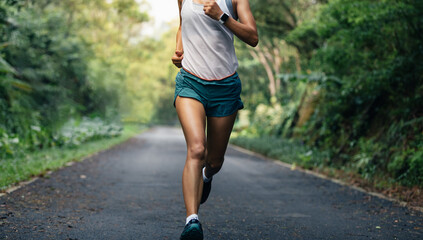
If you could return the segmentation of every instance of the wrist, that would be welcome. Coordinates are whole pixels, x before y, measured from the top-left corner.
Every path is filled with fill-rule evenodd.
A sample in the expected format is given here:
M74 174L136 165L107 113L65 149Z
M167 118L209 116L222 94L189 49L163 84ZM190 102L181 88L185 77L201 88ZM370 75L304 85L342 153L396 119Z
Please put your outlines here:
M229 18L229 14L228 16L227 14L223 12L220 16L218 21L222 24L225 24Z
M221 9L220 12L219 12L217 20L219 21L224 14L225 14Z

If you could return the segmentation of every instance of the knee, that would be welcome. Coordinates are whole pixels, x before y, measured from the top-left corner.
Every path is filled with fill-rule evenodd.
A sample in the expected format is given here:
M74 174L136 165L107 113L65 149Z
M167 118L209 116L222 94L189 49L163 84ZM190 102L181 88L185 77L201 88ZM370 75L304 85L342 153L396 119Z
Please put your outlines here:
M223 157L221 158L212 159L208 158L206 163L208 168L212 171L211 172L215 173L219 172L222 167L224 159Z
M201 143L197 143L188 147L188 157L192 159L199 160L200 160L204 159L205 155L205 151L206 149L205 144Z

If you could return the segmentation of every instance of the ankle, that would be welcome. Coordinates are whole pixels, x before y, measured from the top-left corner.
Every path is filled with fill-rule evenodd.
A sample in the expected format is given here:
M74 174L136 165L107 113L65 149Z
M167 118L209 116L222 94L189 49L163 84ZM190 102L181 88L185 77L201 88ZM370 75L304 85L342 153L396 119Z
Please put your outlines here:
M196 214L193 214L189 215L186 219L186 224L185 225L189 223L190 221L194 219L199 220L198 215Z

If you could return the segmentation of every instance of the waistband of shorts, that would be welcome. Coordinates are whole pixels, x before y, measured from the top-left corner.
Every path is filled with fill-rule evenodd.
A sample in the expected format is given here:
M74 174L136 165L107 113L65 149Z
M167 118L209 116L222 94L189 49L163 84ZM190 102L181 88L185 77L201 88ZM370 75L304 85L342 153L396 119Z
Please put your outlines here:
M188 75L192 78L194 78L198 81L205 82L218 82L230 79L237 78L238 78L238 73L236 72L228 76L221 79L214 79L212 80L204 79L192 73L188 70L184 68L181 68L180 72L183 74L187 74Z

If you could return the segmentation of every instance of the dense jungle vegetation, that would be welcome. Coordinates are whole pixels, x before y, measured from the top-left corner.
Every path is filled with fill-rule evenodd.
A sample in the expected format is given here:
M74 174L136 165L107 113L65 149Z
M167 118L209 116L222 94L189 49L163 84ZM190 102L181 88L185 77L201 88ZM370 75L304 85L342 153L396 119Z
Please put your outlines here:
M416 0L361 0L357 1L341 0L318 1L300 0L268 1L251 1L259 28L261 40L259 48L244 50L240 70L244 83L244 99L250 112L242 113L238 127L240 139L234 142L255 146L256 150L274 155L275 139L287 138L302 142L312 149L298 156L296 162L308 168L326 166L353 171L370 180L377 178L386 183L398 182L406 186L423 185L423 13L423 2ZM261 149L252 137L265 139L269 143ZM274 149L267 149L270 144Z
M159 100L172 91L164 79L171 79L177 70L170 65L168 49L174 48L172 44L143 36L140 31L150 18L145 11L140 11L140 4L133 0L106 1L102 0L85 1L81 0L58 1L46 0L1 0L0 5L0 189L9 184L60 166L66 162L61 159L56 159L58 163L51 163L53 158L64 158L72 160L73 150L63 151L70 148L86 149L86 142L129 134L123 131L123 122L137 122L147 123L157 114L162 114L157 108ZM83 151L87 154L103 147L95 146ZM42 164L39 158L44 158L46 164ZM110 142L105 142L101 145L108 146ZM46 151L46 155L37 153Z
M237 53L240 65L238 70L243 83L243 99L246 108L240 112L234 134L234 142L271 156L309 168L329 167L354 172L369 180L376 179L383 184L398 183L407 186L423 186L423 2L419 0L264 0L249 0L259 29L260 41L258 48L250 48L236 39ZM105 137L120 135L122 122L175 122L176 118L172 103L173 99L174 76L178 70L171 63L170 58L174 50L177 20L159 37L144 36L142 31L150 17L147 11L141 11L144 2L132 0L71 0L65 1L43 0L2 0L0 4L0 155L1 161L12 159L23 152L32 152L56 146L77 146L84 142Z
M110 1L84 1L80 0L68 1L56 1L44 0L30 1L8 0L0 2L0 145L2 158L10 156L21 150L35 150L56 145L74 144L97 136L118 134L122 117L132 121L130 113L133 113L137 121L148 122L154 114L157 101L165 91L155 92L151 89L160 89L166 79L176 72L170 65L162 64L169 56L161 54L157 49L172 48L170 44L142 37L139 33L142 28L142 24L148 21L148 14L139 10L139 4L132 0ZM71 128L72 124L84 130L79 131ZM151 67L160 65L161 72Z

